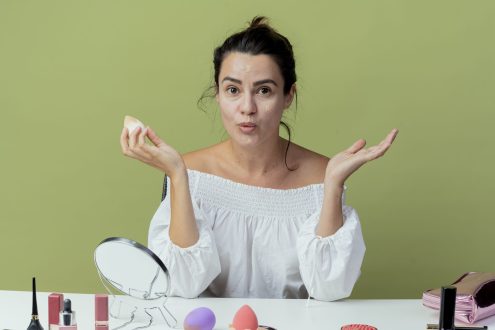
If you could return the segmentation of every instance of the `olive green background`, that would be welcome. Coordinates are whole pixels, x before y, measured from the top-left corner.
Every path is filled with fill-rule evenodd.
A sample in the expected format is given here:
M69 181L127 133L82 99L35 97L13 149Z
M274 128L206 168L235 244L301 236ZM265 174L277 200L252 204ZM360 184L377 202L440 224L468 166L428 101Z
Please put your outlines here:
M298 107L286 118L294 129L294 142L330 157L363 136L372 144L379 142L393 126L401 129L397 140L386 156L360 169L348 181L348 201L360 214L367 250L361 276L353 292L353 298L419 298L423 290L448 284L466 271L494 271L493 256L494 139L495 41L495 3L491 1L381 0L373 1L139 1L1 0L0 5L0 245L1 257L0 290L30 290L30 276L37 276L40 291L87 292L102 291L93 264L93 249L107 236L125 236L146 244L148 224L160 201L162 173L121 155L119 139L124 114L132 114L153 127L164 139L182 153L216 143L225 137L214 101L207 104L207 113L198 109L196 101L212 81L212 50L226 37L242 28L256 14L270 16L272 25L291 40L296 55L298 78Z

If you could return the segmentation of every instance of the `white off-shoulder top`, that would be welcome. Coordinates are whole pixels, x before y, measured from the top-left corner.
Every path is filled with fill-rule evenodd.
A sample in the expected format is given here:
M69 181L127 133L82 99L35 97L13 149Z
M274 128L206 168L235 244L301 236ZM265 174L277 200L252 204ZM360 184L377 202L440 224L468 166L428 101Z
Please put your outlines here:
M358 216L354 209L346 205L343 197L343 206L344 225L334 234L327 237L320 237L315 234L323 201L324 184L315 184L293 189L271 189L243 184L210 174L188 169L189 182L194 211L199 231L199 241L194 245L183 249L169 239L170 200L169 181L166 197L159 206L151 221L149 230L148 245L163 261L170 273L171 281L170 295L191 298L204 294L225 297L286 298L305 298L309 295L316 299L329 301L348 297L359 276L365 248Z

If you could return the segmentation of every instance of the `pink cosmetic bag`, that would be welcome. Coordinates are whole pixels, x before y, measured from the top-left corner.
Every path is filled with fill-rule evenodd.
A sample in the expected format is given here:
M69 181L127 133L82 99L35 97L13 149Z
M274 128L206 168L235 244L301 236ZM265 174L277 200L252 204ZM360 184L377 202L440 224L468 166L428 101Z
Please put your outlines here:
M471 324L485 318L495 314L495 273L484 273L470 272L463 275L451 285L458 289L457 290L455 312L455 318L462 322ZM441 289L431 289L424 292L422 297L423 305L435 309L440 309Z

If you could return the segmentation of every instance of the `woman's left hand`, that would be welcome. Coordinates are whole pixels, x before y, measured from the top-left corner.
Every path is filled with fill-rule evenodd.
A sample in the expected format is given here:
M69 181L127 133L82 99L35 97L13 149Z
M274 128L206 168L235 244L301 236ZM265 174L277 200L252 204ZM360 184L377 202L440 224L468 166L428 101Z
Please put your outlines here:
M387 136L386 138L377 145L368 148L364 148L367 142L363 139L358 140L349 148L337 154L329 160L326 170L325 179L325 186L333 186L341 188L348 177L363 165L368 162L384 155L391 145L398 133L398 129L393 129Z

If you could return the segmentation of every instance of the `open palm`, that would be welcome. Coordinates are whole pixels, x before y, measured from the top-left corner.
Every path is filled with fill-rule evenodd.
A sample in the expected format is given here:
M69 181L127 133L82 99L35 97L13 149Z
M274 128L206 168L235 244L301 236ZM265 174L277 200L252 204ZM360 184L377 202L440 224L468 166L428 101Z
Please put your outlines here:
M398 129L393 129L382 142L376 145L365 149L366 142L364 139L360 139L347 149L337 154L329 160L326 170L325 183L342 186L348 177L363 165L368 162L383 156L390 147L398 133Z

